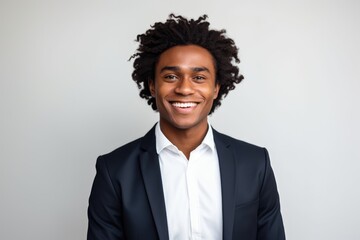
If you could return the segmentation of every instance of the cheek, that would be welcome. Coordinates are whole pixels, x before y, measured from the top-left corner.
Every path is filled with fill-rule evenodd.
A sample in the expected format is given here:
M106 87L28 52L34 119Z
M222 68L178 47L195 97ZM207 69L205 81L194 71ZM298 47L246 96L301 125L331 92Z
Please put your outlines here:
M173 88L171 84L158 84L156 90L156 94L160 97L164 97L172 93L173 93Z
M208 86L210 87L203 88L201 91L203 95L203 96L207 96L206 98L209 100L213 100L217 98L219 89L216 86L215 88L212 86Z

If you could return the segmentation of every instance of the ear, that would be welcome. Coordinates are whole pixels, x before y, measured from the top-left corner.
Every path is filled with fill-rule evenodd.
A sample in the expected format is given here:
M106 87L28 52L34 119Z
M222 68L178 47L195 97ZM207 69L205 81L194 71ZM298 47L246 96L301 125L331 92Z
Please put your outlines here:
M154 80L150 79L149 78L148 83L150 92L152 97L155 97L155 84Z
M218 96L218 95L220 88L220 84L219 83L215 83L214 94L214 98L213 96L214 101Z

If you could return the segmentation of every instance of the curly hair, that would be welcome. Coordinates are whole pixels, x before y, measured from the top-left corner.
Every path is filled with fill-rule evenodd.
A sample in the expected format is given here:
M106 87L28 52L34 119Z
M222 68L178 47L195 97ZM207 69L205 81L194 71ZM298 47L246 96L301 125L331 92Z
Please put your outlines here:
M196 45L204 48L208 50L215 60L216 82L220 86L218 95L213 104L209 114L213 113L215 109L221 105L221 100L227 95L229 91L234 89L236 84L240 83L244 79L243 75L239 73L239 69L234 63L240 63L238 56L238 49L235 45L234 41L226 36L226 30L215 30L209 29L210 22L206 21L207 15L200 16L197 20L191 19L189 20L181 16L170 14L165 23L157 22L143 34L137 35L136 41L140 43L136 53L132 55L130 59L134 59L132 77L140 90L140 97L146 99L148 104L152 106L153 110L157 110L156 101L151 95L148 82L155 79L155 68L160 55L169 48L179 45Z

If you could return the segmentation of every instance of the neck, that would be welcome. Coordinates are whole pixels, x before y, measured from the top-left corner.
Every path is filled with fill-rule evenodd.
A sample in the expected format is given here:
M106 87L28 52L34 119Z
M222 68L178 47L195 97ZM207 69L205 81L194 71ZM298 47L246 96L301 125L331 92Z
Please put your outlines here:
M183 152L187 159L189 159L191 151L192 151L201 144L208 130L208 123L206 122L196 127L185 129L177 128L173 126L169 126L168 124L164 124L160 122L160 128L163 134L167 137L170 142L176 146L179 150Z

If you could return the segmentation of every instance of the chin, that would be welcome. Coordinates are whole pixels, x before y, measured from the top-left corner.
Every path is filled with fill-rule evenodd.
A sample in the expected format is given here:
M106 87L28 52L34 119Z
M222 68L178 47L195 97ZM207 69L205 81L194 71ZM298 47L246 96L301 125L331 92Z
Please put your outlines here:
M175 127L179 129L186 130L199 127L203 124L203 122L191 121L182 120L180 121L175 121L171 124ZM207 125L207 120L206 123Z

